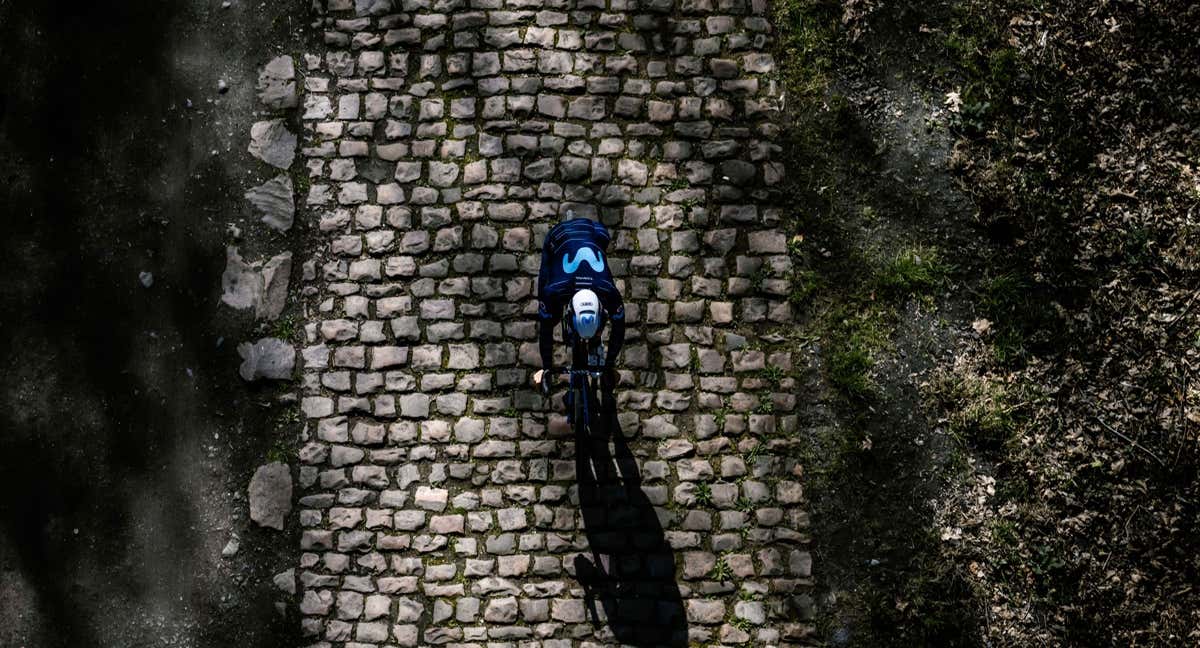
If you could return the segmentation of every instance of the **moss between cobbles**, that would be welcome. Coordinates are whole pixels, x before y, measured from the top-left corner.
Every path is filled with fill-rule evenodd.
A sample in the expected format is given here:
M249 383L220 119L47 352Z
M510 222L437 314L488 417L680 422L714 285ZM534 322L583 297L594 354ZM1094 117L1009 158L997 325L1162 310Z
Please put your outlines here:
M296 199L302 204L308 197L312 184L312 180L307 170L298 165L292 172L292 176Z
M725 554L718 556L715 564L711 572L711 579L718 581L731 581L733 577L732 570L728 565L726 559Z
M270 332L271 336L287 341L295 342L298 330L297 326L298 322L297 316L294 311L282 316L271 325Z

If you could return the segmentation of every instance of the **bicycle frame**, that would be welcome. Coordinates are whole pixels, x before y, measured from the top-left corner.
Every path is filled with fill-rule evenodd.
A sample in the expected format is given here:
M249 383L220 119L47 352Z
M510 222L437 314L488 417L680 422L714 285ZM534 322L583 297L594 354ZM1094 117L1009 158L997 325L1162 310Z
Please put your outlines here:
M567 315L563 320L563 332L564 340L571 345L572 367L556 370L557 375L567 375L569 379L569 390L572 395L572 403L571 422L573 427L579 425L590 426L594 412L592 381L601 379L602 371L603 346L599 340L599 335L589 340L584 340L577 337L569 325L570 315L569 309Z
M573 427L582 424L586 426L590 424L593 412L592 401L592 387L591 380L599 380L601 372L597 370L587 369L568 369L564 368L558 370L556 374L569 376L569 390L572 394L573 413L571 420Z

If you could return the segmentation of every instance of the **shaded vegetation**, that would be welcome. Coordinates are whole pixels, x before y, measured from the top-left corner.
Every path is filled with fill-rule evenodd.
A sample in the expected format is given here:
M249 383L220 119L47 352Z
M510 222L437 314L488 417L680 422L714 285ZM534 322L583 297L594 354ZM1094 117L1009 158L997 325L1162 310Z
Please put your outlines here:
M1196 363L1192 301L1198 289L1194 248L1196 122L1200 9L1186 2L1080 3L974 2L961 4L948 26L947 45L957 65L952 75L962 88L961 142L955 167L979 208L979 219L998 245L991 275L979 286L979 306L998 326L979 353L981 364L964 377L965 384L1031 385L1047 395L1028 404L1028 423L1004 426L1010 442L995 457L996 495L982 505L961 504L958 521L1001 531L968 533L952 552L956 560L989 562L1004 555L1004 568L985 568L974 579L1000 613L987 630L989 638L1006 645L1067 642L1139 645L1185 645L1200 639L1196 579L1197 454L1192 376ZM940 403L952 420L973 415L973 398L961 404ZM987 430L987 417L972 426Z
M815 562L823 609L817 614L824 640L832 644L864 646L973 645L975 639L972 594L956 566L942 562L931 501L950 478L961 470L961 454L913 441L929 437L928 423L910 414L920 409L917 388L893 366L911 341L896 333L914 306L933 313L954 272L941 253L942 240L915 222L934 216L927 186L888 166L889 143L860 97L846 94L848 75L871 79L876 74L845 27L843 3L792 0L776 4L787 120L782 146L788 158L789 202L794 205L792 253L798 264L792 300L807 317L795 335L798 341L815 341L820 359L819 378L824 390L803 440L805 476L813 501Z
M821 347L821 374L835 418L810 436L807 461L825 587L825 636L831 643L858 645L1192 645L1200 639L1199 532L1200 396L1194 375L1200 363L1200 282L1195 215L1199 203L1200 7L1181 1L1085 2L807 2L792 0L777 7L789 101L789 143L800 261L811 289L800 297ZM954 142L945 167L969 201L967 211L947 204L881 135L888 123L916 122L909 106L887 104L897 87L916 89L929 137L912 139L913 149L943 137ZM935 368L922 379L915 337L938 335L942 320L953 334L942 342L958 359L932 358Z

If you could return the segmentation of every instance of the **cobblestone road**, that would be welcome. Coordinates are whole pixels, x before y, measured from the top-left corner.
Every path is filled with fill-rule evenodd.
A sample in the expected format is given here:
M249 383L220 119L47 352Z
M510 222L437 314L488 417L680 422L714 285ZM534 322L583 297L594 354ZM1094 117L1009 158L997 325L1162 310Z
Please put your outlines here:
M790 325L791 262L772 188L781 181L775 123L781 91L773 81L772 30L764 0L323 0L324 48L301 58L304 185L301 218L319 230L320 248L304 268L306 313L302 409L309 423L300 456L302 628L314 646L501 646L550 648L611 645L803 645L810 636L811 561L800 469L786 439L797 427L793 356L778 333ZM618 392L620 436L611 443L577 444L559 413L549 413L529 382L537 361L534 288L541 238L567 210L603 221L615 233L610 261L627 301L629 329ZM595 625L577 574L578 555L609 573L612 585L597 592Z

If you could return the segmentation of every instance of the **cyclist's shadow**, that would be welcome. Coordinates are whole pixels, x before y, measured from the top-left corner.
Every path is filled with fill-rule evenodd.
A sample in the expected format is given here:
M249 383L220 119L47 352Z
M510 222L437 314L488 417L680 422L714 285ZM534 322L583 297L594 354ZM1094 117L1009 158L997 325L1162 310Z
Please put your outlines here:
M589 432L584 426L575 425L576 469L580 505L592 559L579 554L574 561L576 576L585 589L590 618L597 624L596 601L600 602L609 626L618 642L636 647L687 646L687 623L679 587L675 579L676 567L674 551L668 543L655 509L642 489L637 463L618 424L611 390L603 393L603 404Z

